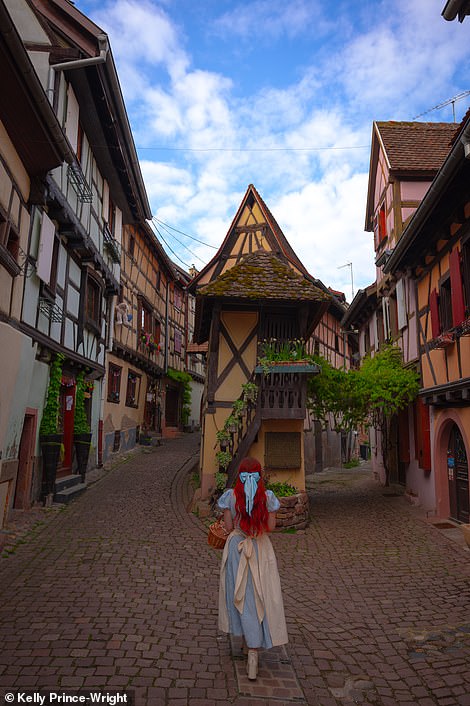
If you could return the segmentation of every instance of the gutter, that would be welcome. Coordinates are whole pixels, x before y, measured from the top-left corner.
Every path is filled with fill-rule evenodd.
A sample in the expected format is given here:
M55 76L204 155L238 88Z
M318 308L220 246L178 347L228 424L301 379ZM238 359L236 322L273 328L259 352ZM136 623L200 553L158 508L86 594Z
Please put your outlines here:
M449 21L453 21L458 15L459 22L463 22L465 14L470 14L470 4L464 0L447 0L446 4L441 14L445 20Z
M470 118L465 127L430 186L419 206L383 268L383 273L390 273L399 267L402 258L408 249L418 237L420 229L433 211L437 199L442 191L449 183L456 172L463 158L470 158Z
M71 70L99 64L105 63L109 49L109 42L106 34L100 34L97 38L100 52L98 56L68 61L51 65L49 69L48 86L47 92L51 99L53 95L54 89L54 82L55 72L66 70Z

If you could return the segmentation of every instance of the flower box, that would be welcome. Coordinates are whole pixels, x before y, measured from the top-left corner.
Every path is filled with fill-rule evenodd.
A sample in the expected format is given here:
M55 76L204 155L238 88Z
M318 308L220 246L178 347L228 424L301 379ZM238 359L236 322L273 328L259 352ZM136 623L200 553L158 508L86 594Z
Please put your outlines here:
M266 374L275 373L283 373L287 372L290 373L313 374L319 373L320 369L318 365L302 361L277 361L273 363L269 363L265 366L259 365L255 367L255 373L262 373Z

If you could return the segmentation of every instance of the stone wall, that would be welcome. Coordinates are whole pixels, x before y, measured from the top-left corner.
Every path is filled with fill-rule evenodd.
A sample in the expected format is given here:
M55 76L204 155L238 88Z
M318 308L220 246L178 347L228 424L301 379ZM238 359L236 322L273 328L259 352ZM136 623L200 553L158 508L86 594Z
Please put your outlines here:
M279 498L281 506L277 513L276 520L276 530L282 530L292 528L299 529L304 529L308 526L309 512L309 503L307 493L304 491L292 496Z

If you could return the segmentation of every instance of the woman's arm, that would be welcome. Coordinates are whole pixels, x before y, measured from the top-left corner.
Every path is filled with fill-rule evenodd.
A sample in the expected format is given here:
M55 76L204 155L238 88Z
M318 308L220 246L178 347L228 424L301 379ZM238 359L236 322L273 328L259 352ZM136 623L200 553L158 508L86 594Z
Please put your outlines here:
M230 509L224 509L224 513L223 518L225 529L229 532L231 532L234 528L232 515Z
M276 512L269 512L268 517L268 527L269 531L273 531L275 529L276 525Z

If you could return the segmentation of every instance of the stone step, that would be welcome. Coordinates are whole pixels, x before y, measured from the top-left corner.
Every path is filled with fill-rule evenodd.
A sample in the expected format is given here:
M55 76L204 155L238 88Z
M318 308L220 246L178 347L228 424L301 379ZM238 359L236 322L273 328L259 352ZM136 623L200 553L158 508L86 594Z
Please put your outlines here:
M68 488L81 484L82 482L81 476L78 474L69 474L71 475L64 476L56 479L55 486L55 492L57 493Z
M70 502L81 495L87 488L86 483L81 483L68 487L64 488L61 490L56 492L53 499L54 503L68 504ZM81 480L79 475L78 478Z

